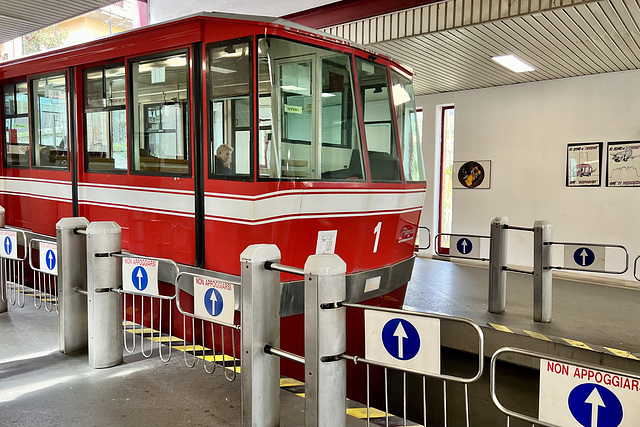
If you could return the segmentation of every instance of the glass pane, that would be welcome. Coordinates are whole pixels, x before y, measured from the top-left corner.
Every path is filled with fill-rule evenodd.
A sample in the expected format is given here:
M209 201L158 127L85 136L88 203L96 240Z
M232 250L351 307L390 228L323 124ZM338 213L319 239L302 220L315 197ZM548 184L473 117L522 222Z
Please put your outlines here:
M124 66L116 67L85 72L84 88L85 108L100 108L118 106L125 106L125 75Z
M34 166L45 166L68 167L68 124L66 89L66 76L53 76L32 80L32 93L34 109L33 118Z
M411 81L395 72L392 72L392 91L396 114L398 128L399 138L402 148L403 166L406 181L425 181L424 168L417 124L417 118L413 88Z
M16 106L15 107L14 85L5 85L3 90L4 108L5 115L9 116L15 114Z
M28 100L28 87L27 82L23 82L15 84L16 92L16 114L28 114L29 109L28 108L29 103Z
M390 94L386 68L357 58L357 67L364 118L365 132L372 180L399 181L401 177L398 159L398 151L391 109Z
M101 171L126 170L127 165L126 160L126 114L124 110L116 110L114 111L104 111L87 113L86 117L87 133L86 142L88 161L88 170L93 171Z
M104 99L103 86L103 70L96 70L98 71L85 72L84 81L84 92L85 108L101 108L106 106L106 103Z
M363 179L363 172L360 137L349 57L345 55L336 55L322 59L322 93L321 128L322 142L321 165L322 177L326 179Z
M251 66L250 45L247 41L209 48L208 53L209 68L208 81L208 92L212 127L209 146L210 158L209 172L213 175L251 175L251 104L250 100L251 80Z
M107 106L125 106L126 102L126 97L125 68L123 67L116 67L105 70L105 81L106 103Z
M29 166L29 140L28 117L19 117L17 118L10 118L5 120L5 125L6 133L5 137L6 145L6 155L5 157L7 166Z
M134 170L182 175L189 173L188 137L189 127L188 71L186 54L179 54L156 59L132 62L132 79L133 85L132 98L134 151Z

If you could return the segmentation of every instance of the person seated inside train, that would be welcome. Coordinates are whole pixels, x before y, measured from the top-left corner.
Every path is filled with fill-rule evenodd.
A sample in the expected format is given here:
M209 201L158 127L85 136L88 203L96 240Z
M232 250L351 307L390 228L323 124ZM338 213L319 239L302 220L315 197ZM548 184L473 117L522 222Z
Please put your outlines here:
M234 149L230 146L226 144L221 144L216 150L214 170L214 173L218 175L228 175L232 174L231 165L231 155Z

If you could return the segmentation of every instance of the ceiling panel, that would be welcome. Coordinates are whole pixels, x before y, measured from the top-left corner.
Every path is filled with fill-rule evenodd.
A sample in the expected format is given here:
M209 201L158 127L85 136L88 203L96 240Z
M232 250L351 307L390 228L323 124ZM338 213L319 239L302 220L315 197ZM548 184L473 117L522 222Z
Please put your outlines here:
M369 46L412 67L415 73L414 89L417 95L480 88L629 70L640 69L640 0L612 0L590 1L566 0L558 2L546 0L521 0L514 2L498 0L448 0L443 2L325 29L329 32ZM495 63L490 57L510 53L515 54L536 68L534 72L514 73Z
M24 0L20 1L14 0L0 0L0 44L37 30L117 2L113 0Z

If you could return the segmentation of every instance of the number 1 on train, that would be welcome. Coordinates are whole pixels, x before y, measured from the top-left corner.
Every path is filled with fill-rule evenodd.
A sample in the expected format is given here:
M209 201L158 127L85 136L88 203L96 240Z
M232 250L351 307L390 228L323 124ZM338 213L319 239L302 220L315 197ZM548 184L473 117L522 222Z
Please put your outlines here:
M375 240L373 251L373 253L376 253L378 248L379 239L382 225L382 222L378 222L377 226L374 228Z

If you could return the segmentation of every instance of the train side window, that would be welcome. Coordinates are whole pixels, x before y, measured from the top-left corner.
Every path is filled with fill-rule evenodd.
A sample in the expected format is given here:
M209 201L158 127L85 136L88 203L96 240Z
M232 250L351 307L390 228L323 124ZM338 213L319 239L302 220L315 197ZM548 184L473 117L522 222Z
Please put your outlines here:
M392 93L398 127L399 138L402 149L402 157L405 179L407 181L425 181L425 176L421 145L419 137L416 108L413 87L411 80L392 70L391 76L392 80Z
M127 170L127 143L125 97L125 70L124 65L106 68L88 70L84 71L83 82L84 86L85 146L86 170L92 172L101 171L110 172Z
M351 60L348 55L273 37L260 39L258 44L259 120L259 162L260 178L310 179L360 179L364 177L362 164L361 141L355 104L353 77L351 73Z
M188 175L190 171L189 162L189 97L188 58L186 52L159 56L153 58L131 61L131 110L133 146L132 155L132 170L153 174Z
M234 177L246 179L252 177L251 154L253 145L252 140L251 97L252 65L250 41L244 40L235 40L216 44L208 47L208 88L207 92L209 108L210 125L209 130L209 178L225 178Z
M4 152L5 166L14 167L29 167L30 163L29 156L30 151L29 142L28 89L27 81L4 85L3 95L5 108L4 109L4 126L5 132L4 145Z
M386 67L358 58L356 63L363 111L363 115L368 154L372 181L401 181L398 150L395 127L393 119L387 71Z
M33 111L32 118L33 157L32 161L35 167L47 167L68 168L68 120L66 75L62 74L31 79L31 99Z

